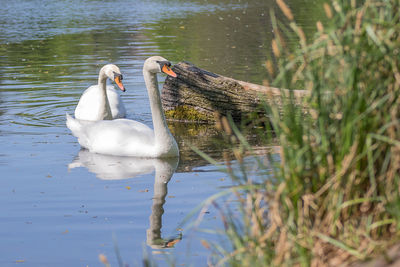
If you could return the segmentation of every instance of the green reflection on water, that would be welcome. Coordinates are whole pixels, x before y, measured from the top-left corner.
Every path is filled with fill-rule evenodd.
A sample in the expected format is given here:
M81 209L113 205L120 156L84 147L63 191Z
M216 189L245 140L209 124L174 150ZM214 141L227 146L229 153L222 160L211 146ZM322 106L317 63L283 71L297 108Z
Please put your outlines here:
M254 0L244 4L236 1L224 1L231 4L239 3L226 10L218 10L211 12L190 13L181 17L173 17L141 26L141 30L135 30L139 25L133 25L129 29L125 28L112 27L102 30L90 30L75 34L61 34L42 40L29 40L21 43L5 44L0 44L0 57L3 65L0 81L1 85L8 85L3 81L13 79L17 82L11 82L13 89L30 89L28 83L35 85L50 82L64 84L70 82L76 73L96 73L99 64L127 59L137 52L147 51L143 55L160 54L175 62L185 60L189 61L201 67L220 74L255 83L261 83L266 76L263 64L270 53L271 32L269 11L275 5L273 0L266 1ZM314 1L288 1L295 15L296 19L306 30L306 34L311 34L314 30L315 21L324 17L320 7L322 0ZM280 19L285 20L275 6L275 11ZM90 19L84 22L90 28Z
M63 87L73 80L82 80L85 74L97 74L99 65L109 62L114 62L123 56L123 51L118 48L126 46L126 41L131 35L126 33L121 33L114 29L110 29L106 31L90 31L77 34L67 34L55 36L44 40L31 40L20 43L12 44L0 44L0 50L3 67L3 74L0 79L3 85L8 85L13 87L12 89L20 89L24 90L35 89L31 85L51 83L54 87ZM1 89L7 89L7 86ZM13 82L10 80L18 80Z
M105 63L117 63L125 74L125 78L134 85L127 85L128 93L124 95L125 99L131 95L130 87L141 86L141 105L148 105L143 101L145 93L141 79L141 64L146 57L159 54L175 62L186 60L215 73L255 83L262 83L267 75L263 64L270 53L270 44L272 36L270 24L270 10L273 6L279 19L284 20L280 11L276 8L273 0L262 1L256 0L246 2L225 0L225 1L209 1L217 6L225 4L228 8L215 8L210 11L189 12L145 24L135 21L128 27L119 27L113 23L100 30L95 24L91 25L91 20L78 20L86 25L87 30L77 33L53 35L37 40L28 40L16 43L0 44L0 57L2 64L0 68L0 99L2 103L0 114L11 115L11 120L20 125L28 124L40 126L63 125L65 111L72 111L83 90L96 82L99 68ZM322 0L312 1L308 0L296 1L288 1L296 18L309 36L314 30L316 21L324 17L321 5ZM192 1L198 6L202 1ZM70 27L76 27L77 21ZM179 1L186 4L190 1ZM130 109L127 104L128 114ZM295 41L291 45L297 45Z
M285 22L285 18L276 6L274 1L250 1L244 6L227 10L220 10L214 13L205 12L193 13L183 18L172 18L148 25L147 37L155 40L163 53L173 60L178 61L187 60L207 70L229 77L260 84L267 77L264 65L265 60L271 55L271 44L272 33L270 13L272 8L280 21ZM311 1L287 1L290 5L297 21L305 29L306 35L310 36L315 30L315 22L324 19L322 11L323 0ZM298 45L297 39L287 35L289 45Z

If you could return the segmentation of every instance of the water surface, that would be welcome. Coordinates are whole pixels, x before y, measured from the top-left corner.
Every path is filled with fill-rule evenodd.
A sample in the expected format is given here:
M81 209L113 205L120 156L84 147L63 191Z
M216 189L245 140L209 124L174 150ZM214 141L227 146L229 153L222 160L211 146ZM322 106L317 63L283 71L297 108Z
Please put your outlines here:
M194 233L180 224L193 209L205 199L232 184L228 176L203 160L190 150L190 142L222 160L221 151L210 138L216 133L213 127L170 124L183 154L177 162L112 157L93 154L81 149L65 125L65 112L72 114L82 91L97 81L97 73L103 64L116 63L122 70L127 92L122 94L129 117L151 126L151 116L141 69L144 60L151 55L161 55L174 62L186 60L210 71L250 82L262 83L266 76L263 64L270 50L271 31L269 14L274 1L255 0L251 1L230 0L218 1L149 1L93 1L68 0L64 1L15 0L3 2L0 11L0 176L0 266L13 266L17 263L28 266L99 266L98 255L105 254L114 267L118 264L116 246L124 262L131 265L142 262L143 248L148 249L160 266L167 265L166 255L173 255L178 264L205 266L209 252L200 245L199 239L218 240L213 234ZM315 1L288 1L298 21L310 32L320 13ZM201 228L219 228L218 212L212 209L205 213ZM173 249L163 249L159 239L172 240L182 234L183 238ZM248 164L251 169L254 164L250 159Z

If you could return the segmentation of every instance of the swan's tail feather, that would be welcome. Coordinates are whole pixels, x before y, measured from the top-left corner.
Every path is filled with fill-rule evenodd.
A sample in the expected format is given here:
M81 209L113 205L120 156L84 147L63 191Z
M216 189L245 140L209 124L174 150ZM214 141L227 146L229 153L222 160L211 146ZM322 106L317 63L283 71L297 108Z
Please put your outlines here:
M79 120L76 119L67 113L66 114L66 124L67 126L71 131L74 136L77 137L79 144L83 147L89 149L89 140L87 137L85 128L85 124Z
M66 114L66 124L67 126L71 131L74 136L78 137L76 133L79 133L77 132L81 131L82 125L75 119L70 115L67 112Z

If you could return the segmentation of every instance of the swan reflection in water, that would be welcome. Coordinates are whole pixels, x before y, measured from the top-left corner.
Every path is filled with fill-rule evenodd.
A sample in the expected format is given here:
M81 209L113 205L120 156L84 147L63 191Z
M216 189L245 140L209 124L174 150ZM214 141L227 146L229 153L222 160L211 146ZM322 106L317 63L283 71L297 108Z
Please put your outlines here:
M74 160L68 166L69 170L74 168L81 167L87 168L90 172L95 173L98 178L104 180L113 180L133 178L139 175L147 174L155 172L154 191L152 209L150 217L150 226L147 230L147 244L154 249L169 248L181 240L181 234L176 237L163 239L161 236L162 218L164 211L163 207L168 190L167 185L176 169L180 158L157 159L155 158L145 158L125 157L104 155L89 152L88 150L82 149Z

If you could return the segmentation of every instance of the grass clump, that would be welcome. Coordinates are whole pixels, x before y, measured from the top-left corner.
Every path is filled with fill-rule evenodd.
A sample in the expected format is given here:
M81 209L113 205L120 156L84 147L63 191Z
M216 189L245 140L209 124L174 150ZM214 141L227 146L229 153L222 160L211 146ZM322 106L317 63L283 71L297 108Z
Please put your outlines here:
M280 146L280 158L268 153L268 165L260 161L260 167L274 173L256 185L248 178L245 171L232 174L236 181L242 179L241 185L230 189L239 201L240 218L221 210L226 234L230 241L229 248L224 250L217 246L214 251L214 264L238 266L323 266L346 265L379 253L399 239L400 201L399 187L400 147L399 101L400 89L400 0L371 0L367 1L345 0L328 1L323 5L327 18L325 22L317 22L317 33L311 38L307 39L284 1L277 0L278 5L289 21L285 24L276 21L271 13L275 36L271 44L277 62L268 61L266 65L273 85L280 88L303 88L310 91L310 97L305 100L309 111L306 115L293 101L282 99L286 105L282 114L274 107L264 105L271 123L266 125L262 138L271 139L276 138ZM240 141L233 150L240 163L243 153L251 152L251 148L236 128L232 125L234 133ZM294 49L286 47L284 38L291 32L299 38L299 46Z

